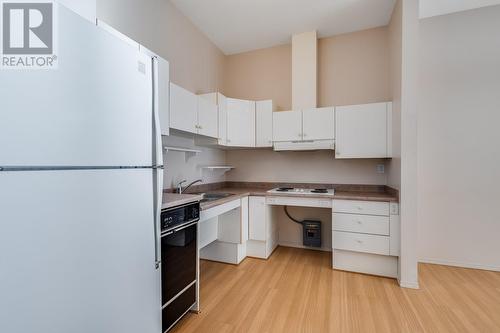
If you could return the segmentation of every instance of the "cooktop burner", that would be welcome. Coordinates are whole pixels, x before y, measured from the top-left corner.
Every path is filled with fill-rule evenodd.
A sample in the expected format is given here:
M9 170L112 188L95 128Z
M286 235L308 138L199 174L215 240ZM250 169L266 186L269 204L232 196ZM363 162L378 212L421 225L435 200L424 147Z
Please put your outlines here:
M286 192L294 190L294 188L287 187L284 187L276 189L276 191L281 192Z
M285 193L288 195L315 195L321 194L327 196L333 196L334 194L334 189L325 189L323 188L313 189L297 188L287 187L279 187L281 188L276 188L268 191L268 193L273 193L277 194L281 193Z
M313 193L328 193L328 190L326 189L314 189L310 191Z

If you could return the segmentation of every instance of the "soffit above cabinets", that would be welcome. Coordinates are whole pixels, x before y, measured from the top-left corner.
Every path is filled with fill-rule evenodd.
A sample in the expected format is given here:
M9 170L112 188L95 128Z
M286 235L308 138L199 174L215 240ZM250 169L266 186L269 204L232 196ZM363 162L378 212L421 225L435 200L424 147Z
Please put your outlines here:
M307 31L317 30L320 38L387 25L391 17L396 0L302 0L213 0L209 1L201 0L171 0L174 5L186 16L215 44L226 54L233 54L292 42L291 35Z

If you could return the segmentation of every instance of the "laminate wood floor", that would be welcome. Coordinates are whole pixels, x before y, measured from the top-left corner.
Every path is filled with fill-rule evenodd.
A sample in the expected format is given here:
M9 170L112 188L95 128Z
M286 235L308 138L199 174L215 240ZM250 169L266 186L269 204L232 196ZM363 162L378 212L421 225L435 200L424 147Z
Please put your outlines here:
M201 268L201 313L186 315L174 329L174 333L195 332L309 332L313 333L324 332L500 332L500 273L426 264L420 264L420 290L401 289L395 280L365 275L331 270L331 253L307 250L279 247L267 261L248 258L238 266L202 261Z

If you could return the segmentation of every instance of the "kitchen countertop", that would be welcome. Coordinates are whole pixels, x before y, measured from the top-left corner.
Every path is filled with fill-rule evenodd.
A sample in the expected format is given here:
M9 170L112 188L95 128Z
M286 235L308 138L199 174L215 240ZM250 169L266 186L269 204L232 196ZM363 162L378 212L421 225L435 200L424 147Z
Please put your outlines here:
M221 189L206 191L210 193L231 193L233 195L220 199L212 201L201 203L201 210L206 210L231 201L247 196L287 196L294 197L317 198L330 198L332 197L324 194L314 194L300 195L283 193L278 195L276 194L270 194L266 192L271 189L261 188L250 188L226 187ZM332 199L347 200L377 201L394 202L399 201L397 196L389 193L373 192L345 191L336 191Z
M163 193L162 204L162 209L165 209L185 204L193 202L200 201L203 197L199 194L187 194L167 193Z

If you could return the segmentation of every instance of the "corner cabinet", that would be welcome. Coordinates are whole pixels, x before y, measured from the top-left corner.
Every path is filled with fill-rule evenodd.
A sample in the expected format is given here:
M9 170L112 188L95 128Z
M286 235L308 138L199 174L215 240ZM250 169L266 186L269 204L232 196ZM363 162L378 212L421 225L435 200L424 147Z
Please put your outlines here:
M227 146L244 147L255 147L255 102L251 101L230 98L226 98L227 118Z
M255 147L273 147L273 114L274 108L272 100L265 100L263 101L257 101L256 104L255 119L256 117L256 136Z
M380 103L336 107L336 117L335 121L336 131L336 141L335 158L340 159L369 158L387 158L392 157L392 102Z

